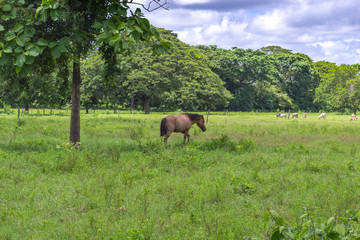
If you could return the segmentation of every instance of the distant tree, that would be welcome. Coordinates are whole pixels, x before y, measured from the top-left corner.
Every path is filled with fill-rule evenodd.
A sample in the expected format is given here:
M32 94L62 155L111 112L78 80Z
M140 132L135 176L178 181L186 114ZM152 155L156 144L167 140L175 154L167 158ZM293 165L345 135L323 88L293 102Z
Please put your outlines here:
M246 50L237 48L233 48L229 50L221 49L214 46L207 47L203 46L198 47L209 57L211 69L225 82L225 87L234 95L234 99L230 103L230 109L234 110L249 111L256 107L260 106L260 103L255 103L256 99L261 99L261 97L255 95L261 92L258 91L262 83L266 82L273 83L278 76L278 73L274 65L270 60L271 60L263 51L257 50L255 51L250 49ZM262 109L266 109L273 106L271 103L270 105L259 107ZM277 102L271 100L270 102ZM267 96L273 96L272 94Z
M131 63L129 67L130 71L126 78L124 84L127 88L130 96L136 95L142 99L144 106L145 113L149 113L150 109L150 102L157 102L161 107L174 108L180 108L190 110L225 107L232 95L224 88L224 83L209 67L209 63L205 55L195 47L190 46L178 40L176 35L169 31L161 29L162 38L172 43L172 47L167 54L165 53L160 56L154 56L147 44L143 44L141 48L136 52L129 56L132 60L122 59L126 62Z
M82 65L81 72L82 79L81 92L81 103L85 108L87 114L90 108L94 108L100 104L104 102L105 94L105 90L104 75L105 69L104 64L106 63L102 59L100 54L98 51L94 51L87 56L81 60L81 67Z
M261 48L261 51L265 52L267 54L281 54L279 53L286 54L291 54L292 52L292 50L282 48L279 46L269 46Z
M356 114L360 104L360 81L359 77L360 69L360 64L349 65L345 65L345 64L338 66L336 64L327 62L317 62L316 65L321 77L321 82L319 86L316 90L316 97L314 101L322 104L326 103L332 107L336 110L343 110L347 108L352 109L353 113Z
M279 74L274 83L275 85L279 86L282 91L288 95L292 100L294 108L305 110L310 109L316 110L317 106L315 106L313 102L315 98L315 90L318 86L320 82L320 76L315 67L311 59L307 56L303 54L281 53L276 53L269 56L273 59L272 61Z

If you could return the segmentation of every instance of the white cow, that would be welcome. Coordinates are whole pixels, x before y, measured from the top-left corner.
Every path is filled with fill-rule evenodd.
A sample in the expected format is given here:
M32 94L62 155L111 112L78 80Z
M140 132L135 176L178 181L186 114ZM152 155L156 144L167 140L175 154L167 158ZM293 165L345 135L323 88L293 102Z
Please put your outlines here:
M353 114L350 120L351 121L355 121L353 122L358 121L358 117L354 114Z
M326 117L326 113L321 113L319 117L317 118L320 119L325 119Z
M285 114L283 114L277 113L276 116L281 118L285 117L286 119L287 115Z

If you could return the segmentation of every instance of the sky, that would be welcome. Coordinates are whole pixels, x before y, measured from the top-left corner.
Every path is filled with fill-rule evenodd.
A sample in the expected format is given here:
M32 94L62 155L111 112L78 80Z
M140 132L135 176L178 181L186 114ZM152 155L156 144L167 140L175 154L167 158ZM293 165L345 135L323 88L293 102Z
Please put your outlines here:
M256 50L266 46L279 46L290 50L294 53L302 53L307 55L315 61L327 61L339 64L355 64L360 63L360 0L355 0L168 0L168 10L160 9L151 12L143 11L145 16L154 27L164 28L177 34L180 40L191 45L216 45L220 48L229 49L233 47ZM147 6L148 0L138 0ZM154 0L162 3L166 0ZM152 3L151 8L156 7Z

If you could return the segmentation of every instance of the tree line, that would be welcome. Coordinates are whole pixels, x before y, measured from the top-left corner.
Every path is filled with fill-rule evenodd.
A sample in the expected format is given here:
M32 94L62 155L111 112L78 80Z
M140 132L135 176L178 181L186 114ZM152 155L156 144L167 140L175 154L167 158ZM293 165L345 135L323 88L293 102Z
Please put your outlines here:
M215 46L192 46L180 41L174 32L163 29L158 29L162 38L171 43L171 48L165 53L158 55L154 54L150 43L138 42L136 51L114 56L107 61L98 45L87 55L81 58L81 106L86 109L107 108L122 108L141 109L148 113L153 109L157 111L180 110L196 111L210 109L214 110L251 111L257 110L264 111L300 110L305 111L335 110L340 111L348 110L356 113L359 106L359 65L338 65L327 62L314 62L305 54L296 53L278 46L269 46L256 50L236 48L222 49ZM30 74L25 78L21 78L14 72L9 73L7 68L1 68L0 86L1 86L0 100L3 105L7 104L16 107L46 107L59 108L71 105L70 66L58 64L52 67L56 70L44 73L50 66L38 66L44 70Z

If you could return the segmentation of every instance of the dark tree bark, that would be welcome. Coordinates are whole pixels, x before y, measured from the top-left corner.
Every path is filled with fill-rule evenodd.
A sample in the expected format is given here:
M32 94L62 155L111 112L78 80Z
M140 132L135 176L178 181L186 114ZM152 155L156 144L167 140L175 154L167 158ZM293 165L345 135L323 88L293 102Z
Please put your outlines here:
M72 107L71 111L70 130L70 142L75 145L79 143L80 141L80 89L81 85L80 68L80 55L78 55L73 64L73 69L72 90Z
M145 114L150 114L150 104L151 98L147 97L145 97L144 100L144 110Z
M132 94L131 99L131 110L135 110L135 98Z

